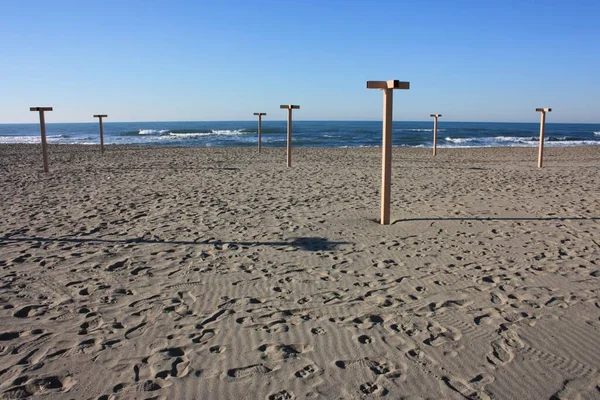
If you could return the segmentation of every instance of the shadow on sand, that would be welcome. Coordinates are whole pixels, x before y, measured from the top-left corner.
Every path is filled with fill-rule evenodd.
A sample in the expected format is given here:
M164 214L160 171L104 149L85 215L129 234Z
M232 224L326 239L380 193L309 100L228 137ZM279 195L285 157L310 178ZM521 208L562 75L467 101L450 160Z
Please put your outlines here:
M395 220L390 224L395 224L405 222L414 222L421 221L425 222L444 221L600 221L600 217L438 217L434 218L408 218ZM377 219L378 223L381 220Z
M286 247L295 247L296 249L310 251L329 251L334 250L337 246L347 244L353 244L350 242L334 242L321 237L303 237L295 238L289 241L267 242L247 241L233 242L221 241L213 239L198 241L174 241L154 239L133 238L131 239L104 239L86 238L64 237L53 238L41 237L2 237L0 240L0 245L17 242L67 243L109 244L157 244L180 245L187 245L191 246L198 245L212 245L216 247L220 247L224 245L237 246L263 246Z

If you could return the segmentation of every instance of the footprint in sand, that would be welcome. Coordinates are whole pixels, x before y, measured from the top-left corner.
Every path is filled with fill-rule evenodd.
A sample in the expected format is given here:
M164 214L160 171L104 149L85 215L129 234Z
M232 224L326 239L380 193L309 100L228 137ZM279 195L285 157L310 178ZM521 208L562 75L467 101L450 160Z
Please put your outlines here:
M374 340L370 337L366 335L362 335L357 338L357 339L359 343L364 344L371 344L373 341Z
M264 365L265 364L255 364L244 367L236 368L231 369L227 371L227 376L238 379L244 378L256 375L264 375L276 371L276 368L272 368Z
M312 364L310 364L295 372L294 376L298 378L304 379L308 379L313 378L319 375L323 374L323 370Z
M433 302L415 311L416 316L431 316L438 312L443 312L449 309L461 309L472 304L474 300L463 298L455 299L448 300L441 302Z
M385 321L381 316L375 314L371 315L366 315L361 317L357 317L352 320L354 327L360 329L370 329L376 326L384 323Z
M39 394L44 394L48 395L52 393L61 393L68 392L77 382L72 376L68 375L63 377L59 376L50 376L37 378L19 386L10 389L2 393L2 398L13 399L29 397ZM18 382L23 383L22 381L26 379L26 377L24 377Z
M492 347L492 351L487 354L487 361L496 366L501 366L509 362L514 358L514 354L512 352L506 344L504 339L500 339L491 343Z
M335 362L336 366L341 369L366 368L372 371L376 375L384 375L388 378L392 379L403 378L404 380L406 373L406 366L402 364L397 365L384 358L363 358L365 359L347 360L340 360Z
M326 333L326 331L325 329L320 327L316 327L311 329L311 333L315 335L321 335Z
M426 344L432 346L437 347L446 343L459 341L462 337L462 332L456 328L450 327L447 328L442 326L436 321L431 321L433 322L428 323L427 329L430 335L430 337L423 342Z
M247 326L253 328L257 331L263 331L269 333L280 333L287 332L289 329L288 325L285 322L285 320L276 320L263 325L261 324Z
M268 400L293 400L296 398L292 391L290 392L286 390L282 390L282 391L272 394L268 396Z
M387 389L379 384L372 382L368 382L361 385L360 386L360 391L365 395L370 396L381 397L386 396L389 392Z
M442 378L448 387L462 395L462 396L467 399L488 400L492 399L484 392L482 390L478 391L472 388L469 383L462 379L450 376L446 376Z
M487 385L491 384L495 381L495 377L492 375L487 373L483 373L478 375L474 378L469 381L470 385L475 389L479 391L483 391Z
M21 333L17 332L3 332L1 333L0 334L0 341L7 341L15 339L19 337Z
M570 399L593 398L597 395L600 388L600 380L598 374L596 373L591 376L573 379L565 381L563 387L550 398L554 399Z
M118 261L110 265L105 270L110 272L120 270L125 268L128 262L128 258L124 260Z
M209 348L209 351L214 354L218 354L223 353L226 351L227 347L226 346L222 346L216 345L218 346L213 346Z
M114 386L112 390L113 393L122 393L141 392L145 392L156 391L162 389L162 386L155 382L151 380L146 380L143 382L139 382L134 385L129 385L125 383L120 383ZM109 399L112 397L106 397Z
M263 353L261 357L264 359L276 360L280 360L292 358L300 358L300 354L306 353L312 351L313 347L301 344L281 345L268 345L266 344L259 347L258 350Z
M124 335L126 339L132 339L141 336L146 330L146 322L143 322L138 325L126 331Z
M146 361L149 366L154 378L158 378L165 379L169 377L181 378L187 376L190 370L189 368L190 362L183 348L177 347L162 349L148 357Z
M35 316L40 316L46 313L46 307L48 306L42 305L28 305L21 308L12 315L16 318L27 318Z
M201 344L201 345L205 344L209 341L216 335L217 331L212 329L205 329L199 335L192 338L192 342L196 344Z
M497 292L492 292L491 295L491 302L498 305L503 305L507 302L507 298L501 293Z

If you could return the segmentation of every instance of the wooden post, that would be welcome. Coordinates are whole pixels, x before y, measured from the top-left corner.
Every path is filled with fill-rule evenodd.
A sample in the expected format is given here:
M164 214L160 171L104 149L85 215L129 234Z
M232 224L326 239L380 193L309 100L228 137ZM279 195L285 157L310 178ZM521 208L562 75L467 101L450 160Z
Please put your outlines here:
M292 139L292 109L300 109L300 105L280 105L280 109L288 109L287 130L287 152L286 150L287 158L287 167L291 167L291 161Z
M100 137L101 151L102 155L104 152L104 148L103 129L103 122L102 118L104 118L108 116L106 115L94 115L95 118L99 118Z
M383 90L383 124L382 157L382 178L381 201L381 224L387 225L390 224L390 209L391 187L391 173L392 151L392 128L393 94L393 89L409 89L411 83L395 80L390 80L386 81L367 81L367 89L379 89Z
M434 127L433 146L433 154L434 158L436 156L437 140L437 131L438 117L440 117L443 115L439 114L429 114L431 115L429 116L434 118Z
M264 113L254 113L254 115L258 116L258 151L260 154L261 150L261 144L262 126L262 116L266 116L268 114Z
M545 128L545 120L546 112L550 112L553 110L550 108L536 108L536 111L541 113L540 132L539 147L538 164L538 168L542 168L543 158L543 147Z
M30 107L30 111L38 111L39 113L40 121L41 139L43 156L43 160L44 172L49 172L47 149L46 135L45 120L44 111L53 111L53 107Z

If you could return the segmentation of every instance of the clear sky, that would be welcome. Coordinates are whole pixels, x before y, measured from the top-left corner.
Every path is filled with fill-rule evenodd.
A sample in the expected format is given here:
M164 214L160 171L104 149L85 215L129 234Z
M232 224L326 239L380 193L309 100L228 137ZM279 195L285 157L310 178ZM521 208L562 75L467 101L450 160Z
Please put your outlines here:
M308 120L381 120L382 92L366 89L366 80L398 79L411 82L410 91L394 91L394 120L428 120L430 113L442 113L446 121L539 121L535 107L553 107L547 122L600 122L600 0L413 1L388 0L254 0L114 0L94 1L72 0L3 1L0 16L0 123L37 122L37 114L28 111L30 106L53 106L55 111L46 117L49 122L93 122L92 114L107 113L110 121L226 120L253 120L253 112L267 112L269 119L285 120L285 110L279 110L279 104L301 104L293 118Z

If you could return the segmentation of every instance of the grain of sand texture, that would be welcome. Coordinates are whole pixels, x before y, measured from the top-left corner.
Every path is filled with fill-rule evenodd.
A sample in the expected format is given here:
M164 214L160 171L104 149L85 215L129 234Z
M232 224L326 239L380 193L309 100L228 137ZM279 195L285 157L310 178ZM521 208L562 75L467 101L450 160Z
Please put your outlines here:
M380 149L295 149L292 168L285 168L285 149L236 149L112 147L101 157L96 146L50 146L50 173L44 175L39 145L2 145L0 157L0 398L89 399L454 399L600 399L600 148L546 148L544 169L537 169L536 148L441 149L434 160L429 149L394 149L391 226L379 226Z

